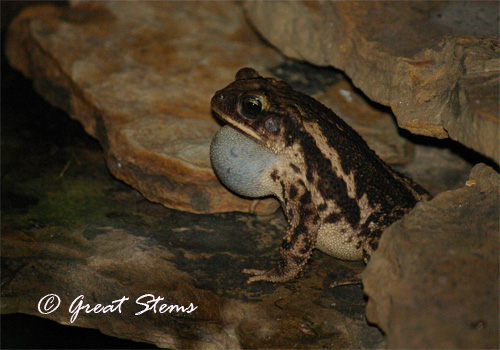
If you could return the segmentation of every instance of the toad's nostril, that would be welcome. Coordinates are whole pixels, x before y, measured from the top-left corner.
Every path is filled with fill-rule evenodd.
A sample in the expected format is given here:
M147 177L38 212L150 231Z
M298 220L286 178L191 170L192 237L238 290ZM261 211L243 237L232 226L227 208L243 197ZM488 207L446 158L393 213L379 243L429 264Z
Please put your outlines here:
M219 103L221 103L225 100L225 96L222 92L218 91L217 91L212 98L211 102L212 108L219 105Z

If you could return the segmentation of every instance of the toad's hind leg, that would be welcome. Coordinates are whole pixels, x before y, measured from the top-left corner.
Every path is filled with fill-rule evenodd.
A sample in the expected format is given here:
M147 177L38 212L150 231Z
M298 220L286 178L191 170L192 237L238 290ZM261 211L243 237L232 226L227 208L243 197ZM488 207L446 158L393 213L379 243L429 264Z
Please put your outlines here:
M249 274L254 275L247 280L247 284L258 281L281 282L286 282L295 279L304 269L310 257L315 246L320 224L320 217L312 207L312 203L309 203L299 209L291 210L288 216L291 220L289 220L290 225L284 238L279 253L279 260L276 268L269 270L244 269L243 272Z

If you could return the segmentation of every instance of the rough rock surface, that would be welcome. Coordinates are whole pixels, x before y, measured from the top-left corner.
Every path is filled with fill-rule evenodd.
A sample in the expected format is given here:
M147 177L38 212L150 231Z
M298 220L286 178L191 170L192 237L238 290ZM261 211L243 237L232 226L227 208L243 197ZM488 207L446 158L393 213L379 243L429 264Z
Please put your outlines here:
M418 204L415 210L384 232L378 249L372 257L363 275L364 290L369 297L367 308L367 318L381 328L387 336L387 347L392 348L483 348L494 349L499 347L499 212L500 178L497 172L482 163L473 168L465 187L441 193L429 202Z
M279 76L309 93L322 94L324 103L339 106L355 128L359 130L382 158L394 163L406 163L411 157L409 143L399 136L390 115L379 111L363 101L346 81L339 81L338 74L310 67L298 70L285 64L283 57L260 40L244 19L241 8L232 2L203 2L193 6L188 2L119 2L77 2L69 7L40 6L27 9L11 25L6 50L11 64L33 80L36 90L53 104L61 108L83 124L87 132L99 140L104 149L108 167L114 175L132 185L149 199L173 208L199 213L231 211L249 211L252 202L235 196L220 184L210 166L208 153L210 141L219 126L210 112L210 99L215 91L225 86L234 79L235 71L244 66L252 66L264 74ZM268 214L277 208L277 201L270 199L260 202L254 211ZM326 80L321 76L334 76Z
M450 137L499 162L499 108L498 104L500 71L499 18L499 3L478 1L424 2L405 2L299 1L291 2L247 1L245 7L249 17L259 32L287 56L324 66L331 65L344 71L361 90L371 99L392 108L400 126L414 133L441 138Z

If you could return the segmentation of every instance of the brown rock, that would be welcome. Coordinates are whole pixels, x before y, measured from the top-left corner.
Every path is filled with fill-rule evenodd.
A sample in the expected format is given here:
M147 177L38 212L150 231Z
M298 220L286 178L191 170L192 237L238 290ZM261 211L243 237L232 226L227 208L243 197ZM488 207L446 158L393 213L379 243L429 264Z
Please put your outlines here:
M411 213L384 232L378 249L373 255L363 275L364 291L369 297L367 308L367 318L381 328L387 336L387 347L392 348L499 348L499 342L499 194L499 174L482 163L473 168L465 187L441 193L429 202L419 204Z
M292 285L260 285L252 288L245 284L240 263L244 260L255 263L255 252L263 252L269 259L280 239L273 231L273 239L257 249L251 245L253 238L239 246L230 242L240 242L229 229L235 227L222 218L197 219L184 217L187 213L176 212L170 219L186 223L185 226L169 227L170 237L143 238L128 232L131 226L117 230L118 221L107 227L86 226L79 230L68 230L52 225L36 232L29 230L24 235L9 228L2 245L3 268L2 313L24 313L53 320L65 325L99 329L102 333L116 337L154 344L162 348L188 349L225 348L351 348L372 347L383 340L377 328L369 326L364 318L364 303L361 287L354 287L349 290L329 291L324 282L329 271L343 266L331 258L316 256L313 273ZM106 306L125 296L120 312L109 313L80 311L77 317L72 319L80 295L83 304ZM47 294L56 294L61 299L59 308L43 315L37 307L45 304ZM243 225L255 225L269 229L270 225L240 216L241 235L251 237L255 234ZM192 312L159 312L162 304L185 306L188 310L191 302L196 309ZM152 302L153 297L162 298L155 308L138 315L146 307L136 302ZM198 238L202 244L183 245L182 239L188 237ZM212 226L214 222L227 228L216 233ZM215 236L204 239L199 236L200 228L204 235ZM351 263L359 272L363 265ZM122 219L130 214L122 212ZM223 240L217 244L215 238Z
M287 56L324 66L331 65L344 71L369 98L392 108L400 126L414 133L441 138L450 137L476 150L498 162L499 127L498 86L499 77L498 2L420 2L416 3L400 2L349 2L326 1L312 2L283 2L249 1L244 4L248 15L260 33Z
M265 71L263 65L277 65L282 59L276 52L262 45L246 24L239 7L231 3L201 3L196 6L180 2L83 2L64 8L43 6L26 9L11 25L6 51L12 65L33 79L36 89L48 100L81 122L88 133L98 139L103 147L109 168L114 175L135 187L147 198L173 208L201 213L225 211L248 211L252 202L235 196L222 186L211 169L208 153L211 138L219 126L210 113L210 99L214 92L232 80L236 71L242 66L254 66ZM267 213L274 211L278 206L275 200L264 200L256 207L256 212Z

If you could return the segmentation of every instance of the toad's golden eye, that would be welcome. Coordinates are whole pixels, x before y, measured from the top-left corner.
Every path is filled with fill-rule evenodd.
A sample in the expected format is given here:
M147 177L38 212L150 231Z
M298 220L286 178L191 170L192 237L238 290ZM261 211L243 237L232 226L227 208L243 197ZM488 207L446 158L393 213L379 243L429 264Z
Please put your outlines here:
M252 96L247 96L249 97L244 97L240 102L241 111L244 116L248 118L253 119L257 117L262 111L262 104L259 98Z

